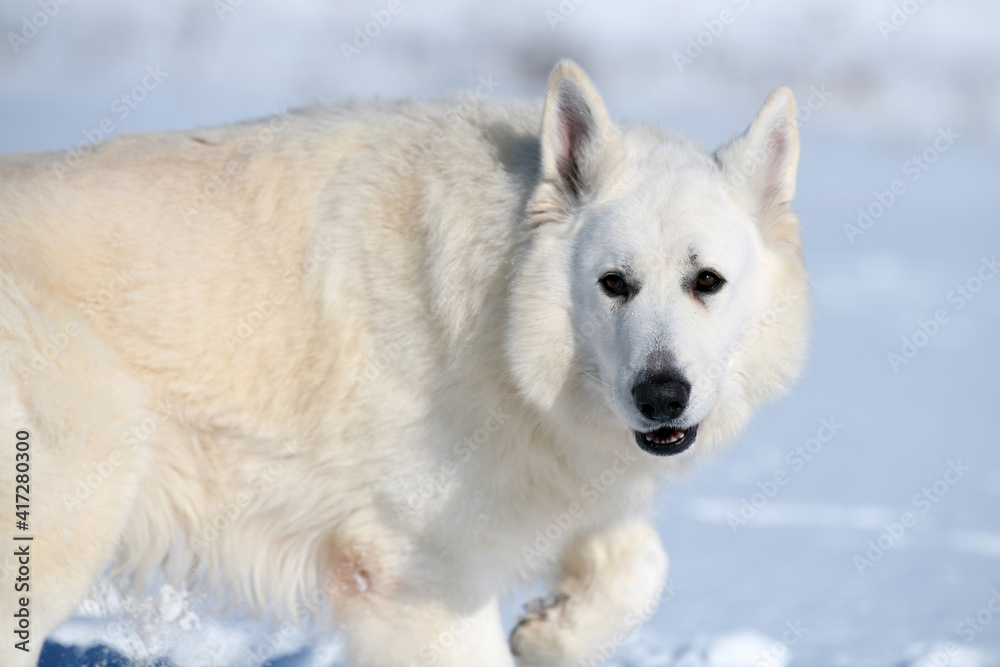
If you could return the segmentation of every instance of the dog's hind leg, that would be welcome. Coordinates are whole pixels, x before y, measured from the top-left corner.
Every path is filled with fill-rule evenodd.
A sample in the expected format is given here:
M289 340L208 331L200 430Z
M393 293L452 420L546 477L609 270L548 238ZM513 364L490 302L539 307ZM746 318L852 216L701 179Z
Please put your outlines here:
M665 587L668 560L656 532L644 519L631 519L626 523L579 535L570 545L562 558L563 577L546 599L527 604L525 613L511 634L510 645L520 667L567 667L591 663L591 659L608 658L628 636L648 619L671 591Z
M122 435L149 415L142 408L144 391L121 370L121 362L74 307L53 297L31 299L0 272L0 541L0 615L5 621L4 641L0 645L0 666L19 667L36 665L46 635L71 614L112 559L137 492L147 456L141 448L132 449L122 444ZM11 622L19 634L10 632ZM33 304L44 303L44 311Z

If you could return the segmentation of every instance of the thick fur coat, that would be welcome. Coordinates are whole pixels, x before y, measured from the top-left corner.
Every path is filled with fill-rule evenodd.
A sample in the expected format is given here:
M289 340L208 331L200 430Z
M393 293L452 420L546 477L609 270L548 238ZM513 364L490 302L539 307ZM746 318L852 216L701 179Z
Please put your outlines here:
M0 522L0 617L4 618L3 666L35 665L45 635L66 618L108 567L141 583L151 569L258 609L310 621L333 620L345 635L351 664L365 667L578 665L611 650L655 610L666 580L667 558L645 516L657 482L737 433L760 402L782 391L801 369L806 341L806 282L792 202L798 158L794 100L785 88L772 93L748 131L714 153L650 126L613 122L592 84L576 65L563 61L552 75L544 108L477 101L374 103L310 109L218 129L119 137L69 161L64 154L12 155L0 161ZM18 534L30 536L30 653L16 649L8 627L23 594L12 594L20 566L8 540ZM554 594L531 607L507 639L496 599L511 583L552 576ZM15 529L15 440L29 441L30 529Z

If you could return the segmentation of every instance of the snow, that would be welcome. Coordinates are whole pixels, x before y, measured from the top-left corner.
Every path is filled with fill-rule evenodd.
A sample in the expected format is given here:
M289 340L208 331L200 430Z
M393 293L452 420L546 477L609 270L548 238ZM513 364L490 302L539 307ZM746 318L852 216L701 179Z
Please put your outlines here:
M1000 281L974 282L983 260L1000 252L995 190L1000 180L1000 42L1000 4L962 0L917 3L913 0L642 2L565 1L566 20L549 26L560 1L409 3L348 63L339 48L384 2L237 2L221 19L209 0L107 0L67 3L16 54L5 36L40 8L33 0L14 0L0 5L0 152L68 148L110 118L117 133L234 121L317 100L335 101L352 95L435 96L476 86L481 76L501 82L496 96L540 98L548 71L557 57L572 56L589 69L615 115L640 118L688 133L711 147L745 126L771 87L790 84L802 107L802 160L798 196L815 304L813 354L805 377L786 398L762 410L745 436L728 452L702 463L689 480L662 488L655 521L671 555L671 575L679 591L608 665L636 667L744 665L974 667L1000 664L1000 618L988 607L1000 588L1000 418L997 406ZM297 667L342 664L337 638L309 636L237 617L208 614L187 593L167 588L141 604L102 587L53 637L43 665L76 665L74 651L90 650L81 664L92 665L105 646L133 661L166 654L176 667L270 664ZM680 72L674 57L728 9L734 19ZM845 230L898 179L907 188L861 235ZM949 126L958 136L915 181L906 163L929 149ZM918 9L884 38L879 25L905 6ZM161 83L134 96L149 66L168 73ZM888 353L901 354L905 338L925 342L894 368ZM135 104L124 119L113 104L124 94ZM968 468L953 484L945 478L952 463ZM824 419L843 425L821 442ZM959 284L967 284L970 298L954 298ZM787 473L786 483L772 487L777 470ZM746 524L732 523L749 502ZM510 619L522 600L511 599L506 614ZM929 326L941 310L946 320Z

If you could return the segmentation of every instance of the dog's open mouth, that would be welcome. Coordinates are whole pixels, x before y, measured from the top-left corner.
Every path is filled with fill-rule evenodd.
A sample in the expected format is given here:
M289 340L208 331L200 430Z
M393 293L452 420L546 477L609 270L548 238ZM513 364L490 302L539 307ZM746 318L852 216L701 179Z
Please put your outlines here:
M688 449L695 440L697 433L698 423L685 429L680 429L672 427L667 427L644 433L635 430L635 438L640 448L649 453L660 456L666 456L678 454Z

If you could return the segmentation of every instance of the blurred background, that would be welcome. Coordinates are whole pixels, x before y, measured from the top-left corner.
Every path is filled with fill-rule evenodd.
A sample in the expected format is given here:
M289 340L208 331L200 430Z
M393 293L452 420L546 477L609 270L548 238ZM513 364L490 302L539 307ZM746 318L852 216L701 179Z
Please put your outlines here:
M703 462L685 482L663 487L655 518L671 557L674 592L643 630L607 664L623 667L864 666L1000 666L1000 302L1000 205L1000 3L968 0L774 0L642 1L568 0L494 2L185 0L4 0L0 7L0 152L72 149L108 135L226 123L319 101L332 103L354 96L439 97L491 82L495 98L542 99L549 70L560 57L572 57L590 73L613 114L665 125L714 147L745 128L771 88L788 84L798 98L802 153L798 197L815 303L812 360L802 381L781 401L766 407L730 452ZM195 594L163 586L148 600L124 598L102 585L46 646L42 665L310 666L341 665L338 638L209 613ZM528 591L516 591L505 604L510 620Z

